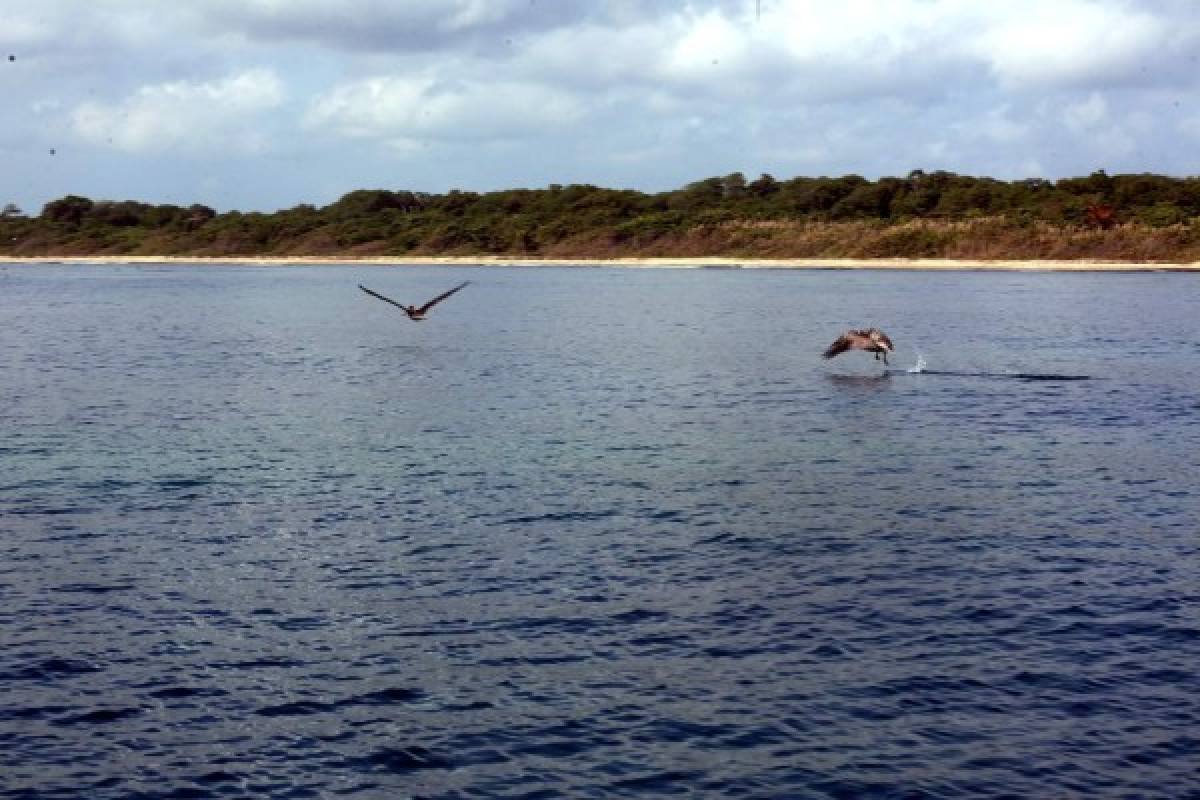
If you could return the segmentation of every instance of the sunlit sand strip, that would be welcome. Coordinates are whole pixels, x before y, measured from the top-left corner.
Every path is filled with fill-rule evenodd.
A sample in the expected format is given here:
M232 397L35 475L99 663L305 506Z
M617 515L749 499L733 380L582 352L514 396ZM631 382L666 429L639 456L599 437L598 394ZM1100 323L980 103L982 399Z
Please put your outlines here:
M711 268L841 270L951 270L1127 272L1200 271L1200 262L1186 263L1130 262L1071 260L882 259L762 259L721 257L588 259L584 258L550 258L544 259L498 256L437 256L348 258L321 256L267 257L103 256L70 256L14 257L0 256L0 262L9 263L252 265L275 266L301 265L412 266L422 265L523 266L613 266L643 268Z

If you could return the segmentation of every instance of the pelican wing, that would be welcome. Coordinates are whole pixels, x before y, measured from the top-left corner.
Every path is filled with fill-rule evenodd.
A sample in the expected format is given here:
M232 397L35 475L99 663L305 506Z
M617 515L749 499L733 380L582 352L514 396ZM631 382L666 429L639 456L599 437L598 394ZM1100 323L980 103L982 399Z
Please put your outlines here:
M823 352L822 357L826 359L830 359L851 349L855 341L847 334L843 334L836 340Z
M417 314L424 314L435 305L468 285L469 280L439 295L428 302L417 310Z
M365 287L360 284L358 288L369 295L379 299L408 312L405 306L385 296Z

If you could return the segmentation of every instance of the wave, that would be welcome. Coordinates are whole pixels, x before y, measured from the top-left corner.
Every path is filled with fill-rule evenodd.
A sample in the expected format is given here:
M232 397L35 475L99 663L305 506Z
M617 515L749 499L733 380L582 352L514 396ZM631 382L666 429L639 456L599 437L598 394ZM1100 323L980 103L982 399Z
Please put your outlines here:
M1091 375L1047 373L1030 373L1026 372L1010 373L998 373L963 371L947 370L932 370L924 369L924 360L919 358L917 366L906 370L890 370L888 374L917 374L930 376L980 378L989 379L1007 379L1029 381L1085 381L1094 379Z

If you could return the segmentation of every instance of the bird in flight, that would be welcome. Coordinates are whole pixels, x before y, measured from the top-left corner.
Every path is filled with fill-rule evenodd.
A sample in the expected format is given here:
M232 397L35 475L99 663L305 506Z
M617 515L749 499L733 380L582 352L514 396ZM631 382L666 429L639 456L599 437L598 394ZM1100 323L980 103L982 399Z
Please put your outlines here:
M877 361L882 354L883 364L888 365L887 354L894 351L893 343L887 335L876 327L865 329L857 329L846 331L827 348L822 355L827 360L850 350L862 350L874 353Z
M405 305L361 285L358 286L362 291L370 295L399 308L412 320L417 321L423 320L427 312L435 305L468 285L469 281L461 284L435 297L420 307L413 305Z

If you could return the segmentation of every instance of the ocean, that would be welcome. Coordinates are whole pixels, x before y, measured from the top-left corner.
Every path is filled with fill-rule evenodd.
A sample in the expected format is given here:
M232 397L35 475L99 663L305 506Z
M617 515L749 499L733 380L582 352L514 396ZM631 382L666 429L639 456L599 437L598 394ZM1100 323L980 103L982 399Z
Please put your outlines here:
M31 265L0 265L0 798L513 798L674 796L764 798L1200 797L1200 335L1200 274L364 266ZM859 351L824 362L819 353L846 327L881 326L897 344L888 366ZM356 285L417 304L464 280L471 284L415 324Z

